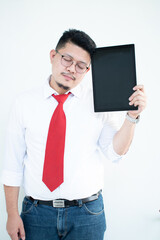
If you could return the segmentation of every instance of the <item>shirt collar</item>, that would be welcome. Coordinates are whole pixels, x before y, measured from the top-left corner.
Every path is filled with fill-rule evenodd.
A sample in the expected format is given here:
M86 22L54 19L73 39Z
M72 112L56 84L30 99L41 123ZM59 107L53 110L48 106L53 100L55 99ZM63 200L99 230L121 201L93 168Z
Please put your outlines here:
M58 93L51 87L49 83L51 78L51 74L47 79L47 80L44 85L44 98L47 98L53 95L53 94L58 95ZM79 98L81 97L83 91L82 89L82 85L81 83L76 86L76 87L72 89L65 93L68 94L66 93L70 92L75 96Z

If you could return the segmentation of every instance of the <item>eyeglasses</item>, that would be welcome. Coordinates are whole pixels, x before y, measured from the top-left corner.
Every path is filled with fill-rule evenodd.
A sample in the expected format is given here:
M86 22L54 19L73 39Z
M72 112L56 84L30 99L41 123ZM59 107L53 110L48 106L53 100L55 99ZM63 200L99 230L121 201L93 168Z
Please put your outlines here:
M57 49L56 51L57 53L61 55L61 64L66 67L70 67L74 62L72 57L65 55L60 54ZM89 69L89 67L87 67L85 63L79 62L78 61L75 65L76 72L81 74L85 72L85 71Z

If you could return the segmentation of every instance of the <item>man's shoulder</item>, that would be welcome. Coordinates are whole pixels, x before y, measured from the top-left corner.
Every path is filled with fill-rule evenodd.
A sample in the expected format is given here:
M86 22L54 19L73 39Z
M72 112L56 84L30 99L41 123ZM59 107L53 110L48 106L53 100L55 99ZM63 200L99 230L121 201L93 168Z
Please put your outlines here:
M27 112L34 111L37 105L41 104L41 101L43 101L44 91L42 86L37 86L39 87L32 88L28 90L22 91L21 93L17 94L12 103L11 108L14 111L21 113Z
M18 94L17 93L16 100L16 101L21 102L33 102L43 98L43 86L37 86L39 87L35 87L24 91Z

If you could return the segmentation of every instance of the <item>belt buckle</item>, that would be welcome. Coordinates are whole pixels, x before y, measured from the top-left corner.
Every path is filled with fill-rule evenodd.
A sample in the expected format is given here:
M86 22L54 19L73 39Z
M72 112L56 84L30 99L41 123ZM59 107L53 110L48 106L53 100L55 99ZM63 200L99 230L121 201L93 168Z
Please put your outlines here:
M64 208L65 206L65 200L57 199L55 200L53 200L53 207L60 208Z

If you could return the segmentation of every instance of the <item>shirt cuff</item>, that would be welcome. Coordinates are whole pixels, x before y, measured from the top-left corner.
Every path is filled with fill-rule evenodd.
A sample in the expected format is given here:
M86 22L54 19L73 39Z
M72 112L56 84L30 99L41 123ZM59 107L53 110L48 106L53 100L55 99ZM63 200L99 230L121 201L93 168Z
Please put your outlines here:
M113 162L118 162L122 159L123 155L120 155L116 153L113 147L113 142L109 145L108 149L107 154L108 159L112 161Z
M3 170L2 173L1 178L1 182L5 185L10 186L14 186L18 187L21 186L23 177L23 173L19 173L5 170Z

